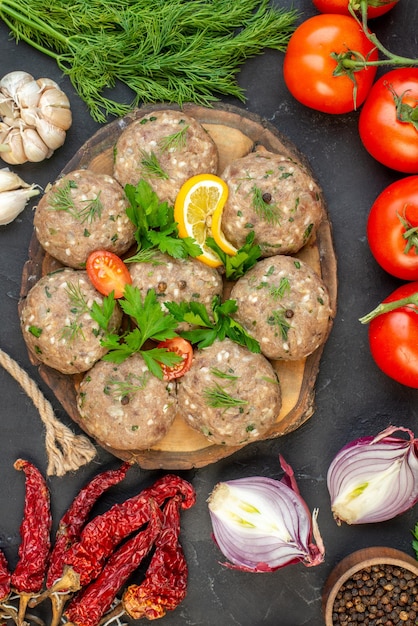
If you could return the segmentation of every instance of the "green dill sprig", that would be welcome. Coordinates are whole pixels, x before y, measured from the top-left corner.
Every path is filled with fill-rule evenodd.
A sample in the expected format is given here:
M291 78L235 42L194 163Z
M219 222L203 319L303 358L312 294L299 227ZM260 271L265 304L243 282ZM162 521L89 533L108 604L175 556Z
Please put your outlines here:
M232 368L230 372L225 372L216 368L211 368L210 372L215 376L232 382L238 380L239 377L233 374L233 372Z
M291 325L286 315L286 309L279 309L277 310L273 310L267 319L267 323L272 326L277 326L279 329L281 337L285 342L288 338L288 333L291 327Z
M169 151L170 149L179 150L185 147L187 143L187 133L189 126L188 124L183 126L180 130L166 137L163 137L158 143L161 152Z
M82 224L86 222L91 224L96 219L101 217L103 206L100 199L100 192L95 198L84 200L82 208L77 210L71 194L71 190L77 188L77 183L72 180L66 180L63 184L56 187L51 194L49 210L60 211L66 212Z
M129 204L126 210L128 217L136 228L135 237L138 248L137 254L129 258L126 263L151 260L152 252L158 250L163 253L167 253L174 258L198 257L202 252L200 247L191 237L183 238L178 237L177 224L174 219L174 209L165 202L160 202L157 195L147 181L141 179L136 186L128 184L124 187ZM148 255L145 259L139 253L148 250Z
M269 224L274 225L280 223L281 214L278 208L276 203L271 204L271 198L268 202L265 198L265 195L262 191L258 186L254 185L252 189L252 205L257 215L264 220Z
M217 383L213 387L209 387L204 389L203 394L206 402L209 407L216 408L222 408L241 407L247 405L248 401L231 395Z
M163 180L167 180L169 176L162 167L160 163L156 154L152 151L148 153L144 150L140 150L141 158L141 167L142 171L147 177L152 178L157 178Z
M178 323L185 322L197 328L178 333L199 348L207 347L213 344L216 339L222 340L227 337L236 343L248 348L252 353L260 353L260 345L244 328L241 324L231 317L237 310L236 300L229 299L221 303L220 296L216 296L212 299L210 315L204 304L195 301L178 303L172 302L164 302L165 306Z
M0 4L0 16L16 40L25 42L55 60L61 72L68 76L77 93L86 104L94 121L105 123L108 115L123 116L141 103L172 102L181 105L188 101L208 107L222 95L231 96L245 101L244 91L237 82L237 76L244 62L268 48L284 51L300 14L297 10L277 7L265 0L196 0L192 3L181 0L133 0L129 2L118 0L93 0L69 3L62 0L46 3L42 0L2 0ZM118 82L124 86L121 98L111 97L111 90Z
M289 279L286 277L281 277L278 287L270 287L269 294L274 300L283 298L286 294L290 292L291 288Z
M213 238L209 237L206 241L206 245L214 251L218 255L224 266L226 279L233 281L237 280L256 264L261 255L261 248L258 244L254 244L255 231L251 231L246 238L245 244L239 249L235 255L228 255L220 248Z

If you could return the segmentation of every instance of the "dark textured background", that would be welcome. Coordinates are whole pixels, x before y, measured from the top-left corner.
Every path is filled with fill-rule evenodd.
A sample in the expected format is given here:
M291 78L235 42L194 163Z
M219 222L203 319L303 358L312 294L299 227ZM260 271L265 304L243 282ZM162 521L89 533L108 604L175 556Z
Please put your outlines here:
M337 527L331 516L325 474L334 455L347 442L359 436L376 434L391 423L417 430L418 391L403 387L381 373L370 358L366 329L357 320L400 284L381 270L371 257L365 234L366 219L372 202L387 185L402 176L374 162L362 147L357 131L358 113L332 117L303 107L290 96L282 80L283 53L269 51L245 64L238 82L247 90L247 102L242 107L269 120L305 153L324 191L333 228L338 261L339 301L334 327L325 348L316 387L316 412L305 425L285 437L252 445L214 465L181 474L192 482L198 493L197 506L183 514L182 539L190 569L188 597L176 611L164 618L164 624L203 626L221 623L230 626L281 626L322 625L321 592L327 576L338 561L353 550L372 545L394 546L411 554L411 530L418 518L418 507L392 521L371 526ZM246 574L222 567L222 556L212 541L206 499L217 481L259 474L280 479L279 452L293 468L301 491L310 508L319 507L319 523L327 552L324 564L313 569L296 564L271 574ZM46 471L43 427L36 409L17 383L4 370L0 370L1 423L0 450L0 543L12 566L16 563L24 494L24 476L12 468L16 457L27 458ZM70 158L99 127L91 118L66 77L62 77L53 61L28 47L10 40L6 26L0 22L0 75L19 69L55 79L70 98L74 120L64 146L48 161L11 168L28 181L44 186L53 181ZM14 223L0 229L0 347L28 371L54 406L57 416L72 427L71 422L30 363L20 331L17 310L22 272L32 231L32 210L28 207ZM394 10L373 22L373 27L387 48L404 55L418 56L417 30L418 8L416 0L401 0ZM49 479L55 525L77 492L100 469L118 466L118 460L100 450L95 461L72 475ZM134 467L121 487L106 496L99 510L151 483L159 474ZM281 0L282 5L298 7L306 18L316 13L309 0Z

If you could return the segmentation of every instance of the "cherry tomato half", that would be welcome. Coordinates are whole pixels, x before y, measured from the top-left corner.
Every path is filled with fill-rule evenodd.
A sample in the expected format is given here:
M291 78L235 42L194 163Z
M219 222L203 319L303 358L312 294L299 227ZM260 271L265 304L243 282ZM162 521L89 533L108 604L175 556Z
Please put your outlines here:
M175 353L182 357L183 360L171 367L161 363L163 374L163 379L166 381L172 380L183 376L191 367L193 355L193 349L191 343L180 337L176 337L165 340L159 343L157 347L162 348Z
M96 250L91 253L88 258L86 264L86 269L90 280L95 288L103 295L109 295L113 290L115 299L123 296L125 285L133 282L127 267L120 257L109 251L105 250Z
M390 71L377 80L373 86L364 104L359 117L359 129L360 137L365 148L377 161L394 170L410 174L418 173L418 68L402 68Z
M384 270L393 275L404 280L418 280L418 176L411 176L398 180L390 185L377 197L370 210L367 223L367 235L370 249L375 259Z
M321 14L305 20L295 31L291 37L285 54L283 70L285 82L291 94L304 105L326 113L339 114L351 112L363 103L372 85L377 69L372 66L353 72L353 81L346 73L337 76L333 75L337 67L337 61L330 55L350 52L356 52L371 60L376 60L378 55L372 43L368 41L360 26L354 18L345 15Z
M414 388L418 388L418 305L410 304L377 316L369 322L369 340L371 353L378 367L387 375L402 384ZM383 302L394 302L415 294L418 301L418 281L406 283L397 289L387 298Z
M314 5L321 13L334 13L347 15L351 15L348 7L349 3L349 0L313 0ZM368 0L367 18L373 18L378 17L386 13L396 5L399 0ZM357 12L360 7L360 0L354 0L353 6Z

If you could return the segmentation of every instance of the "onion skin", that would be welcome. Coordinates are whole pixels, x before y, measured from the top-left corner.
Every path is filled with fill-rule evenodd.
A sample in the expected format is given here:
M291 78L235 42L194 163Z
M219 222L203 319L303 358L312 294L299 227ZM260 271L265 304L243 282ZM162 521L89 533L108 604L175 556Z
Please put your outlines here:
M389 520L412 508L418 501L418 442L411 430L401 427L390 426L374 437L370 436L357 439L347 444L337 453L328 470L327 483L331 499L331 509L338 526L342 523L355 524L374 523ZM390 436L397 430L409 434L409 439Z
M280 457L281 464L286 474L281 481L258 476L222 482L216 485L208 500L214 539L221 551L228 560L224 565L231 568L254 573L271 572L287 565L300 562L309 567L322 563L325 551L316 521L317 509L311 517L307 505L301 497L291 467ZM312 541L312 535L316 541L316 546Z

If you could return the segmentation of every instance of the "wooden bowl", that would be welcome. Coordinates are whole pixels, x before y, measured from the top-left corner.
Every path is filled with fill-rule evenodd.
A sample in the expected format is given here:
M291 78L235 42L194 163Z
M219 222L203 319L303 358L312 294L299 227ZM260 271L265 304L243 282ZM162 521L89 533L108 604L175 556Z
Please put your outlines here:
M299 152L292 142L266 121L242 109L226 105L209 108L189 104L182 107L185 113L199 121L217 144L220 159L219 173L233 160L247 154L257 148L286 155L304 164L305 168L310 169L305 157ZM232 454L243 446L225 446L212 444L201 434L192 430L179 415L167 435L149 450L114 450L98 440L98 444L116 456L137 463L146 469L189 469L193 467L202 467ZM288 433L297 428L312 416L314 409L314 387L324 345L301 361L272 361L282 387L282 407L275 423L265 438L274 438ZM176 105L160 105L144 106L130 114L103 127L84 144L62 171L60 177L76 169L87 168L97 173L113 174L113 151L115 143L123 129L136 119L160 109L179 109ZM337 296L337 273L331 226L324 203L324 218L317 231L316 235L297 255L321 275L329 291L332 310L335 316ZM29 353L31 360L38 368L41 377L46 382L71 418L83 428L76 404L76 389L82 377L65 375L40 363L35 354ZM23 270L19 310L30 288L45 274L58 268L60 264L42 249L34 233L30 244L28 257ZM328 333L333 324L331 318Z
M339 622L333 619L334 605L341 587L354 576L367 568L390 565L402 568L417 577L416 586L418 586L418 561L407 554L399 550L386 547L377 546L358 550L350 554L340 561L332 571L327 580L324 587L322 597L322 608L325 621L325 626L338 626ZM404 623L414 624L418 624L418 615L414 620ZM417 602L417 595L414 600ZM354 624L358 622L351 622Z

